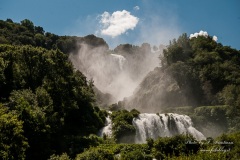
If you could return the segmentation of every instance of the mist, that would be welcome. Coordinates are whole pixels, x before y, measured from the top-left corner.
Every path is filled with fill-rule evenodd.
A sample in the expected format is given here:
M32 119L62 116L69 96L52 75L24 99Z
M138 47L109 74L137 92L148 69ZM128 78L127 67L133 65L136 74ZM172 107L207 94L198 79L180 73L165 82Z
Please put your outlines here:
M96 35L105 39L109 45L111 49L107 48L104 46L89 46L89 43L78 43L79 49L77 53L71 53L70 58L75 68L81 71L89 80L92 79L97 89L104 93L108 93L112 95L110 102L106 102L107 104L116 103L119 101L124 101L124 108L129 110L130 109L135 108L143 112L148 112L148 113L161 111L162 106L169 103L164 101L166 97L165 92L166 88L164 88L170 81L161 79L162 76L157 73L153 78L161 85L154 84L152 87L150 83L145 84L145 79L147 75L152 73L156 67L161 67L159 58L169 41L177 37L182 33L181 28L178 23L178 19L174 11L170 11L163 7L157 9L157 13L153 12L151 7L147 6L147 1L143 8L139 7L132 12L126 10L122 10L111 12L106 11L91 20L96 22L95 33ZM145 16L141 17L138 16L140 11L143 12ZM135 45L123 44L130 42ZM157 94L152 94L154 90Z
M113 103L124 99L124 97L129 97L147 74L149 72L159 65L159 61L158 57L162 50L160 49L157 51L153 52L149 44L144 44L141 46L133 46L128 44L120 45L113 50L109 50L106 46L102 46L92 47L85 43L78 43L79 49L76 53L71 53L69 57L73 64L75 68L79 70L86 76L88 80L92 79L94 81L94 85L102 92L111 94L114 98L114 102ZM132 53L128 52L132 49Z

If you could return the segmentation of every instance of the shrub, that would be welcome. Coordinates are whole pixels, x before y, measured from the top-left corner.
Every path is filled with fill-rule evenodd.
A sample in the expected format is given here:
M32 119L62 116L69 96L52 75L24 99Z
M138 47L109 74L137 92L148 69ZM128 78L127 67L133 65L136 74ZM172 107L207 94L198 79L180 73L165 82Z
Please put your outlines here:
M113 153L108 150L104 149L96 148L93 148L89 149L89 150L77 155L76 160L114 160L114 156Z

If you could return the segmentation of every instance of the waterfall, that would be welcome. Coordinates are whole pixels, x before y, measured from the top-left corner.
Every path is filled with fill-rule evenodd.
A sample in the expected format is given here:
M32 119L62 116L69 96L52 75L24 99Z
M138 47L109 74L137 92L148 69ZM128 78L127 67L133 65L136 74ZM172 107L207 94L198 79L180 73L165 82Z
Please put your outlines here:
M121 55L113 54L109 54L112 56L113 62L114 60L117 64L118 62L119 69L122 70L123 68L123 66L126 60L126 58Z
M146 142L146 139L149 138L157 139L159 137L168 137L184 133L188 133L194 136L197 140L201 140L205 139L205 136L200 132L194 128L190 117L186 115L181 115L172 113L164 114L155 114L143 113L138 116L138 117L133 119L133 125L135 126L136 130L135 142L138 143L142 143Z
M109 137L113 136L112 135L112 122L109 115L108 115L105 122L105 127L104 127L99 131L99 135L102 137L105 135Z
M186 115L181 115L173 113L161 114L147 113L143 113L138 115L138 117L134 118L132 123L136 130L135 141L135 143L145 143L147 138L151 138L156 139L159 137L170 137L179 134L186 133L190 134L198 140L200 141L201 140L206 139L204 135L196 129L193 126L193 124L190 117ZM109 116L106 119L105 126L100 130L100 134L99 135L103 137L104 134L110 137L112 136L112 122Z

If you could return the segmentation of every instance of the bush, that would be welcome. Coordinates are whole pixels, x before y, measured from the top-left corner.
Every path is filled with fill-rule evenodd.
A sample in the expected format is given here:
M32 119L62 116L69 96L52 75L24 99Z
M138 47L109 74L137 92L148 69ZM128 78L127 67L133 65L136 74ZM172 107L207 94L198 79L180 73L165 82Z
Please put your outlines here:
M71 158L65 153L61 154L63 155L55 155L55 154L50 157L49 160L71 160Z
M136 130L132 123L134 117L135 117L140 113L136 110L131 110L133 111L129 112L126 110L120 110L122 111L117 111L112 113L111 117L113 124L113 128L112 126L113 131L113 135L114 137L117 141L118 142L130 143L134 143L134 138L136 131Z
M6 159L10 160L19 159L25 159L26 157L25 153L28 147L29 147L28 144L27 139L24 135L23 126L23 121L19 120L17 116L17 115L12 112L9 112L6 107L1 104L0 105L0 159Z
M200 147L200 144L196 141L194 137L190 135L176 135L178 136L170 137L161 137L154 142L153 147L153 155L158 159L166 158L166 156L179 156L182 154L186 155L194 153L197 153Z
M93 148L89 149L89 150L77 155L76 160L114 160L114 156L113 153L108 150L104 149L96 148Z
M144 160L145 158L142 152L138 150L133 150L135 151L128 152L124 154L121 154L121 158L119 159L124 160Z
M218 145L219 143L220 147L221 148L225 150L228 150L228 152L226 152L228 158L231 159L236 159L240 157L240 140L239 142L240 136L240 132L238 131L239 132L228 134L224 134L217 138L216 141Z

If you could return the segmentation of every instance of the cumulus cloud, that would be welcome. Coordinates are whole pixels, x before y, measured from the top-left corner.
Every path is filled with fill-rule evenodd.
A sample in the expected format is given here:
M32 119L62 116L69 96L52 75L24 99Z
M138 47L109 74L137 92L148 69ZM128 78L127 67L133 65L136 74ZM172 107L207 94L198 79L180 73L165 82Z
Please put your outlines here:
M138 24L139 18L135 17L136 16L131 15L131 13L125 10L121 11L116 11L111 14L109 12L105 12L99 17L101 17L99 22L102 26L100 33L103 35L114 37L118 36L126 32L130 29L133 30L136 26Z
M189 36L190 39L195 37L196 39L198 36L202 36L206 38L208 37L208 33L206 31L202 31L202 29L199 33L197 32L193 34L190 34L190 38Z
M197 38L198 36L202 36L206 38L209 36L207 32L205 31L200 30L202 31L198 32L197 32L193 34L190 34L190 37L188 38L192 39L193 38ZM215 41L219 40L218 39L217 36L214 35L212 39Z
M139 6L135 6L134 9L136 11L140 9L140 7Z
M217 41L218 40L217 36L214 35L213 38L214 41Z

